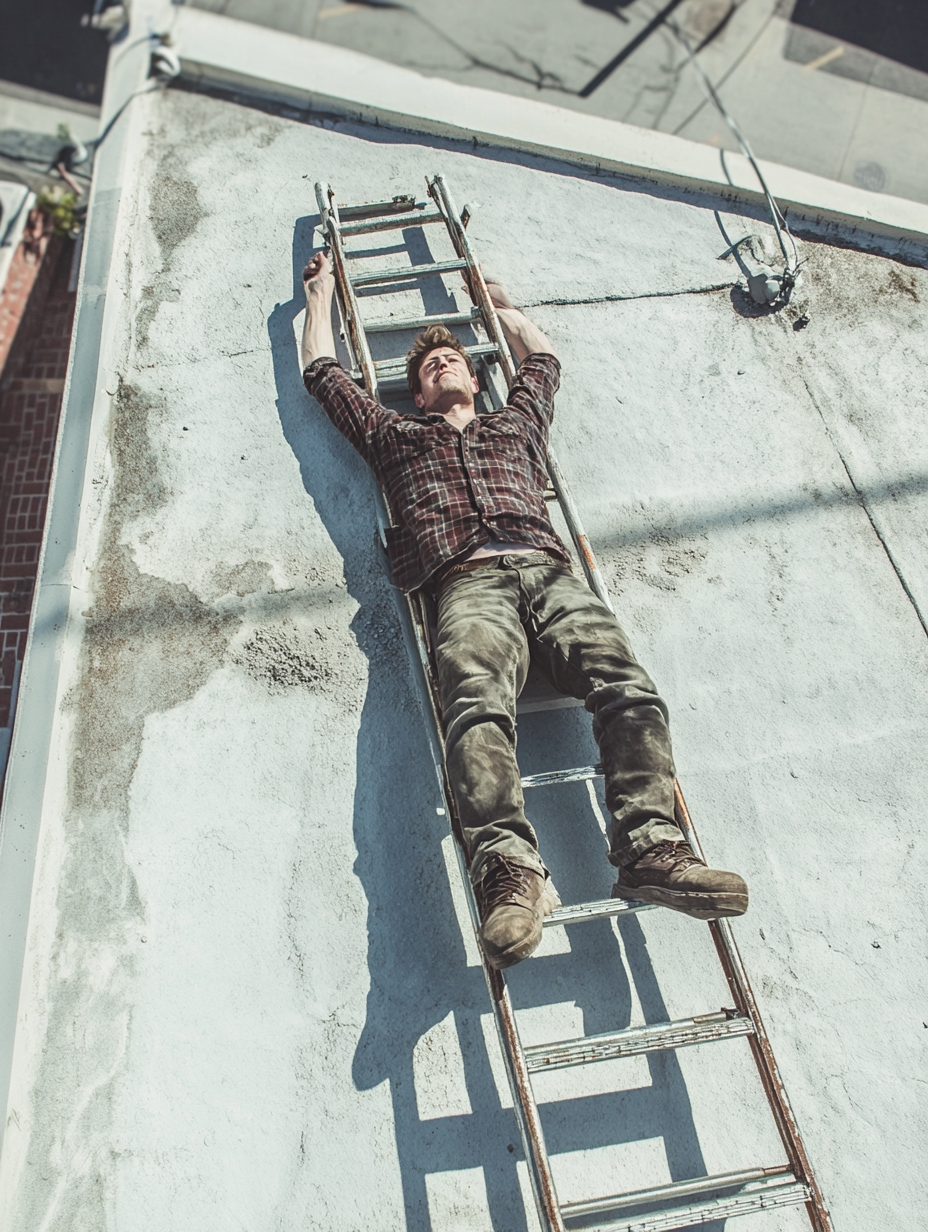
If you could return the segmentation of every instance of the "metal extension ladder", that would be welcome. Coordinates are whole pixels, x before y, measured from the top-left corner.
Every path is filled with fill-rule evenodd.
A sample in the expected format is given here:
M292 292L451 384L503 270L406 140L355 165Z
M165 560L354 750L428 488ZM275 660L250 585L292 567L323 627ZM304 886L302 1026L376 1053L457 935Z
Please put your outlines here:
M567 1232L567 1228L604 1232L664 1232L773 1208L804 1204L814 1232L832 1232L832 1224L815 1180L728 920L708 924L735 1006L719 1012L523 1048L504 975L482 962L542 1232ZM728 1039L746 1036L788 1161L785 1165L752 1168L569 1204L558 1201L531 1080L533 1073ZM368 339L369 334L415 330L434 323L470 327L478 341L466 347L495 409L505 404L505 391L516 376L512 360L466 231L471 208L458 212L445 179L439 174L425 180L431 203L408 196L353 206L338 206L328 184L315 184L322 230L334 264L343 335L353 366L352 375L375 399L406 384L404 356L374 360ZM430 746L447 814L451 819L460 871L479 948L479 916L470 883L445 762L438 696L430 652L429 615L425 598L416 592L401 605L401 617L424 712ZM363 287L369 295L416 289L424 276L455 272L466 274L476 306L461 312L364 322L356 292ZM373 254L345 250L346 239L371 233L423 227L432 223L445 226L457 258L392 268L364 268L361 259ZM551 485L545 497L559 503L590 587L611 611L612 605L561 468L549 446L548 463ZM652 905L613 899L559 907L545 919L545 927L622 916L648 910ZM523 788L534 788L594 779L603 773L600 765L523 777ZM677 822L696 853L703 854L678 782L675 786ZM377 493L381 543L392 519L381 492ZM551 699L519 706L521 712L565 704Z

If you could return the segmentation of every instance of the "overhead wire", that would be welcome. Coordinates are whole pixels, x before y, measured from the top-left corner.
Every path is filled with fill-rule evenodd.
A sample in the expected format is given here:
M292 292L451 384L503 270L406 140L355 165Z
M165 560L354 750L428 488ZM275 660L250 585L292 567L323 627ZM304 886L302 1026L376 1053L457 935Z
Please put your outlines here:
M784 260L784 272L779 277L781 285L781 293L778 299L785 302L795 285L801 263L795 242L784 215L771 192L754 154L750 143L735 119L725 106L717 90L696 57L696 52L685 33L674 19L668 16L665 20L666 24L686 52L687 62L692 65L708 98L714 105L734 135L758 179L770 213L774 229ZM787 249L784 234L789 240L791 252Z
M747 43L715 83L715 89L719 90L740 66L744 59L748 56L767 29L776 14L776 8L772 7L770 11ZM707 103L712 102L708 95L672 130L674 135L680 135L687 126L692 122ZM707 43L705 39L694 49L697 55Z

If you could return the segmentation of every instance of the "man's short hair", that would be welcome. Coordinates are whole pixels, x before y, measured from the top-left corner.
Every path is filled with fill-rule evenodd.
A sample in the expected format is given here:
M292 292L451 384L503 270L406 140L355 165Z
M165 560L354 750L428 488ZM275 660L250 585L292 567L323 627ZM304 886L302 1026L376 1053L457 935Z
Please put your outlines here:
M475 375L474 368L463 344L444 325L436 324L427 327L417 335L406 358L406 370L409 389L415 395L421 392L419 373L422 362L428 353L441 347L450 347L459 353L464 359L471 376Z

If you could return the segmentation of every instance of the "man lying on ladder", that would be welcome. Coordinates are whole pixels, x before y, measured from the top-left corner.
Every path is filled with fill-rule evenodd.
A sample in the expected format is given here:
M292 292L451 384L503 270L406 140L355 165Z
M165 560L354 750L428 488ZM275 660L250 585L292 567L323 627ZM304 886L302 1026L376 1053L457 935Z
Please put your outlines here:
M307 304L302 346L305 385L337 427L370 465L401 525L391 529L389 545L395 582L406 591L428 587L437 602L435 654L448 766L482 923L481 939L489 963L505 968L529 956L541 940L543 917L559 904L525 811L516 755L516 702L532 659L560 692L585 701L601 753L608 808L612 816L610 860L619 870L615 896L663 905L703 920L742 914L747 909L747 886L738 874L710 869L692 853L674 819L674 772L666 706L634 656L617 620L572 571L568 554L550 521L545 503L547 438L560 369L551 342L511 301L500 284L486 280L506 338L521 366L505 409L478 416L473 399L479 385L461 343L441 324L420 332L407 358L407 376L418 414L389 411L360 389L336 360L330 308L335 282L329 258L319 252L303 270Z

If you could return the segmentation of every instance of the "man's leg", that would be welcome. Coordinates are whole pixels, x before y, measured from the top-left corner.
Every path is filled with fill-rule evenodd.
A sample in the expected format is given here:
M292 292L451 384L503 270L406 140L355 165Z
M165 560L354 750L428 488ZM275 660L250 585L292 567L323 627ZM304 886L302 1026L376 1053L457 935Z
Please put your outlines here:
M538 851L535 832L526 818L518 765L516 759L515 701L525 681L529 660L528 645L520 619L518 578L494 562L451 577L439 588L435 653L444 726L447 765L483 921L482 938L487 958L500 968L527 956L539 942L543 916L558 903Z
M593 715L593 728L603 763L607 806L613 818L609 860L621 870L616 890L622 897L647 899L702 918L742 913L747 907L747 889L739 875L708 869L692 853L676 823L674 811L674 769L666 708L649 676L634 658L626 637L615 618L578 578L556 566L520 566L516 557L506 558L519 575L527 611L526 628L533 656L559 690L582 699Z

